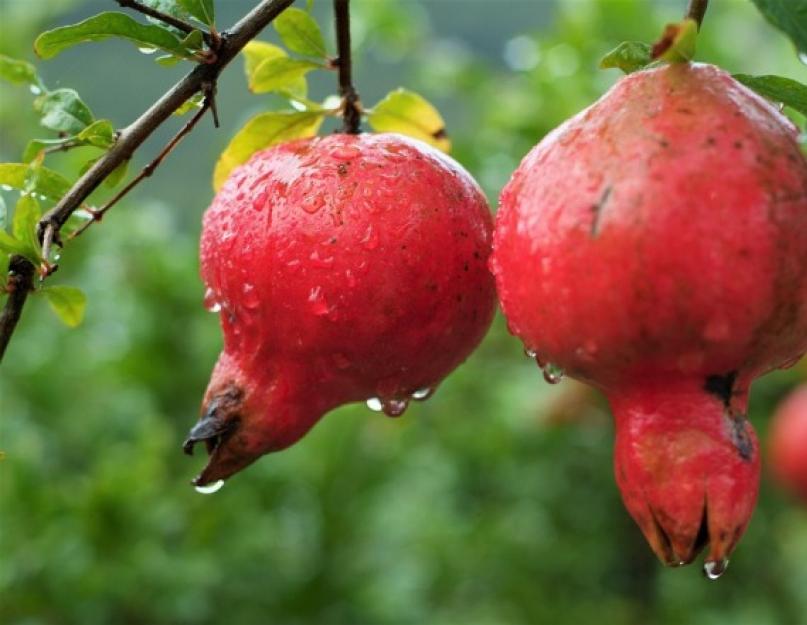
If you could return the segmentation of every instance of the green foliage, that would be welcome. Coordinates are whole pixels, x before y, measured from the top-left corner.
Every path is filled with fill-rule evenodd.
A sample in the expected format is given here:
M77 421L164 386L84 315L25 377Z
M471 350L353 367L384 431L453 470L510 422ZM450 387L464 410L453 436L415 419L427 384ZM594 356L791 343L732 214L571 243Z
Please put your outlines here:
M627 41L620 44L601 59L600 64L601 69L617 68L628 74L640 70L652 62L652 46L643 42Z
M164 50L175 56L183 58L193 58L198 41L194 39L181 40L166 29L156 25L144 25L126 14L115 12L105 12L87 19L77 24L56 28L43 33L34 41L34 49L39 56L44 59L52 58L66 49L80 43L103 40L112 37L118 37L131 41L140 48Z
M39 85L39 80L35 68L32 64L25 61L14 59L4 55L0 55L0 78L18 84Z
M274 27L280 36L285 46L292 51L304 55L322 58L327 57L327 51L322 33L317 23L308 12L292 7L283 12L273 23Z
M807 0L752 0L756 6L769 22L789 36L798 50L803 54L807 55Z
M745 74L735 74L734 78L763 96L775 102L781 103L797 111L807 117L807 86L795 80L776 75L758 76L753 76Z
M39 167L34 170L28 163L0 163L0 184L21 190L31 191L55 200L60 199L70 188L70 181L57 172L44 167Z
M33 262L38 263L42 256L42 250L36 232L37 225L41 215L39 203L32 194L22 194L15 207L12 225L12 236L23 245L18 252Z
M177 0L181 6L187 13L195 18L202 23L208 26L213 26L215 22L215 9L213 0Z
M291 60L283 49L275 45L265 42L254 40L247 44L243 50L245 63L244 67L248 85L251 91L258 93L272 91L278 91L300 97L304 97L307 93L307 84L305 75L317 66L309 61ZM271 88L261 89L262 76L266 78ZM279 72L284 64L288 71L284 72L281 79Z
M52 310L65 325L72 328L77 327L83 319L86 306L86 295L77 287L61 286L48 286L44 287L37 292L45 297Z
M436 109L419 94L400 88L387 95L382 101L373 107L368 116L368 122L376 132L396 132L419 139L447 153L451 147L451 143L446 133L444 120Z
M81 132L86 127L93 122L94 118L89 109L80 98L77 92L71 89L59 89L45 93L34 101L34 106L41 116L40 123L46 128L59 132L63 132L73 135Z
M257 151L279 143L315 135L323 121L324 114L320 111L283 111L262 113L250 119L232 139L220 156L215 168L213 179L214 189L219 189L233 169L238 165L247 161L251 155Z

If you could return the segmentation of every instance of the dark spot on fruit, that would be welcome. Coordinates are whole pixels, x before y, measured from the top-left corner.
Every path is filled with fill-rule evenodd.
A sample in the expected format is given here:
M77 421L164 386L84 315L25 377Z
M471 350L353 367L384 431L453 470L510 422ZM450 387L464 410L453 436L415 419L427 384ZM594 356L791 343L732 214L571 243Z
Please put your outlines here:
M710 146L714 146L716 144L716 140L714 137L710 136L706 138L706 144Z
M735 141L734 144L733 143L735 149L741 149L743 148L743 144L742 141Z
M440 129L434 132L431 136L436 139L440 139L445 138L447 137L447 133L445 129L446 128L440 128Z
M728 408L730 404L734 385L737 375L737 371L731 371L723 375L713 375L707 376L703 387L706 392L716 396L723 402L724 406Z
M337 171L340 176L344 176L347 175L348 171L348 167L347 163L340 163L337 167Z
M592 205L591 209L593 213L593 219L590 232L591 238L596 238L599 233L599 227L602 211L610 198L612 191L612 186L608 185L604 190L598 201Z
M691 115L695 113L691 110L692 109L687 108L681 108L677 109L677 113L678 112L685 115Z
M669 147L670 144L669 143L666 139L659 139L658 141L659 145L663 148L665 148Z
M469 270L469 265L466 261L463 266L463 270L464 272L468 272Z
M748 431L747 423L747 417L742 414L732 414L728 416L731 426L731 434L732 442L743 460L750 462L753 458L754 453L754 449L752 441Z

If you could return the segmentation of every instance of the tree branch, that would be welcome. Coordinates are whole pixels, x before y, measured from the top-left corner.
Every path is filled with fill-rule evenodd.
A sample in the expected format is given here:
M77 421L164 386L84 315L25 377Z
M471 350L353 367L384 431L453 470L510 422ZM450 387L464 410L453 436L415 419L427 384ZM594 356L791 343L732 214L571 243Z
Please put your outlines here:
M695 20L698 25L699 30L700 29L707 9L709 0L689 0L686 17Z
M116 0L119 6L131 9L158 20L179 30L187 34L191 33L194 30L201 30L205 42L210 46L212 40L210 34L199 28L194 27L193 25L173 16L143 4L137 0Z
M334 0L335 31L336 31L338 57L335 62L338 69L339 92L342 97L342 105L343 125L342 132L350 134L358 134L360 130L361 108L359 96L352 82L352 69L349 10L349 0Z
M294 0L263 0L230 29L222 34L215 62L198 65L167 92L135 121L121 131L116 142L73 186L39 222L38 231L40 238L44 238L47 229L53 230L53 240L59 242L57 234L66 221L82 203L122 162L130 159L137 148L188 99L207 85L214 85L221 71L234 59L244 46L284 10L293 4ZM12 256L11 263L13 273L10 282L15 290L10 294L0 318L0 362L20 315L28 293L33 287L34 266L26 259L20 256Z

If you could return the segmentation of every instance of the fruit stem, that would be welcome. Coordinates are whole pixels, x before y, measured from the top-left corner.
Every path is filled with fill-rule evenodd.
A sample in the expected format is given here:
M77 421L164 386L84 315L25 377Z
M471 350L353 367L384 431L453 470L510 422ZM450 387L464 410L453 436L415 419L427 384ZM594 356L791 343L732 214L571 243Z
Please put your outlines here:
M342 98L342 107L343 123L342 132L349 134L360 134L361 109L359 96L352 82L352 71L349 10L349 0L334 0L334 10L338 57L335 62L338 69L339 93Z
M686 16L684 17L692 19L698 24L698 29L700 30L708 5L708 0L689 0Z

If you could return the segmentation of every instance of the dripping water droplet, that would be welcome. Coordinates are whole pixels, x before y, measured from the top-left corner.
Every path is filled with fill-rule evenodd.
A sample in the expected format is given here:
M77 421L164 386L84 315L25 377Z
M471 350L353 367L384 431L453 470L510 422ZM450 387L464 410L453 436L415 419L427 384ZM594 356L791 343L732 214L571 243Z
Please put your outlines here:
M148 55L153 54L158 49L153 47L141 46L143 47L138 47L138 50L142 53Z
M365 248L369 250L372 250L378 247L378 235L374 230L372 225L368 225L367 229L361 241Z
M42 92L41 88L35 85L31 85L29 88L30 92L34 95L38 95L42 93Z
M404 413L408 406L408 399L400 399L392 398L382 400L382 411L386 416L395 418L400 416Z
M718 561L707 561L704 563L703 570L705 576L710 580L716 580L723 575L727 568L729 563L728 559L725 558Z
M249 309L254 309L258 307L260 302L259 300L257 291L254 285L250 283L245 283L242 288L243 296L242 304Z
M798 56L799 60L804 64L807 65L807 52L800 52Z
M357 157L360 155L360 151L358 148L351 146L339 146L333 150L331 154L334 159L346 161Z
M194 487L196 491L201 494L211 494L215 493L221 489L224 484L224 480L219 480L206 485L198 485Z
M550 384L558 384L563 379L564 375L564 370L560 367L556 365L551 363L547 363L543 368L543 375L546 382Z
M524 351L525 356L526 356L531 359L535 359L537 355L537 352L531 349L525 347L523 351Z
M222 307L218 300L218 296L212 288L208 288L205 293L204 298L204 306L209 312L216 313L220 312Z
M425 387L418 389L412 393L411 398L417 401L424 401L430 397L434 393L434 389L430 387Z
M367 408L374 412L381 412L383 409L383 404L380 398L376 397L372 397L366 401Z

